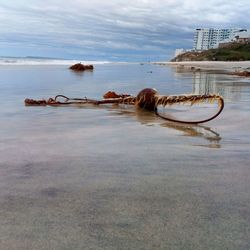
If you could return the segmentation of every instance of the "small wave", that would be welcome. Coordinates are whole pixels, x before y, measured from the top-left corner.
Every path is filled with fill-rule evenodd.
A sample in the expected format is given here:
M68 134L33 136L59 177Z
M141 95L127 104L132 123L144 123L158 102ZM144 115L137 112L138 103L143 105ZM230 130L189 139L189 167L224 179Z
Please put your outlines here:
M72 60L55 59L51 59L31 58L33 59L27 58L0 58L0 65L70 65L81 62L81 63L86 64L100 64L111 63L108 61L90 61Z

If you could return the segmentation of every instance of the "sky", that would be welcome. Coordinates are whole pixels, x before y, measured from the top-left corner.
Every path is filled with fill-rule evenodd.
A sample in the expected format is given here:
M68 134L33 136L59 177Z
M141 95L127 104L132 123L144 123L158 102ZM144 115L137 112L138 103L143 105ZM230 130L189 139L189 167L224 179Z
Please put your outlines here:
M250 9L249 0L126 0L27 0L0 0L0 56L36 56L71 59L92 60L125 61L165 61L173 58L175 48L192 48L194 29L199 28L230 28L234 27L243 28L250 28L250 21L249 17Z

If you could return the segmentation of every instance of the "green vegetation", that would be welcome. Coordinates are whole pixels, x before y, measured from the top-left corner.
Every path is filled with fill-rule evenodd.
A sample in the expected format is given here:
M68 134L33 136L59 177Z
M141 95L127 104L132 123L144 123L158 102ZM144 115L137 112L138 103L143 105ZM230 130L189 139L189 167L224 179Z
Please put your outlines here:
M175 62L176 61L243 61L250 60L250 44L232 44L226 48L224 48L212 49L200 52L187 52L178 56L171 60L171 61Z

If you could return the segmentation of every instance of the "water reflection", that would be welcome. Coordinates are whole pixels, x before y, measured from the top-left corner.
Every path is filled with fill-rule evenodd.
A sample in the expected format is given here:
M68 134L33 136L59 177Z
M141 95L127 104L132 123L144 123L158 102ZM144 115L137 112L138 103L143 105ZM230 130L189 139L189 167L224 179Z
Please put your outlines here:
M197 72L193 72L193 93L198 94L206 94L217 93L223 96L225 100L232 101L237 101L241 100L242 96L242 87L245 87L241 84L235 83L233 78L229 77L227 79L220 74L217 74L204 71L205 72L201 71Z
M93 70L78 71L74 71L72 70L70 71L72 75L79 77L83 77L85 75L92 76L94 72L93 71Z
M198 145L201 146L212 148L219 148L221 147L220 143L219 143L221 139L220 134L216 132L209 127L200 125L189 125L174 123L169 123L171 122L167 123L161 124L161 126L174 129L179 131L183 132L183 136L199 137L202 138L206 139L209 143L208 145Z
M115 111L116 116L117 115L123 115L127 116L134 117L138 120L137 121L144 125L149 126L159 125L166 128L175 130L181 132L183 136L187 136L206 139L205 140L210 143L205 145L198 145L213 148L219 148L221 147L220 143L221 139L221 137L219 133L214 131L211 127L201 125L183 124L179 123L162 121L159 117L152 112L142 110L138 109L134 109L133 111L130 109L125 109L121 108L121 109Z
M192 92L195 94L206 94L217 93L223 96L226 101L234 102L238 102L246 98L243 96L246 89L250 89L250 78L242 78L234 76L228 74L229 72L225 70L221 70L211 69L211 70L196 68L198 67L185 67L182 65L179 66L171 68L174 72L174 73L177 78L183 78L190 77L192 78L193 88Z

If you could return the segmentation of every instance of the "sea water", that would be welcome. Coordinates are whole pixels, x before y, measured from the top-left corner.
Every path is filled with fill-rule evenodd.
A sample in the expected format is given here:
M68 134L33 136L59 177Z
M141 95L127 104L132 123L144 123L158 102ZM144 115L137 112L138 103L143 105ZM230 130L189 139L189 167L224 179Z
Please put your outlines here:
M224 72L194 71L175 66L174 67L148 64L135 64L117 63L95 64L95 70L79 73L71 72L66 64L18 64L7 62L0 66L0 210L0 249L249 249L250 173L250 79L228 75ZM107 106L25 107L24 98L42 99L61 94L71 97L86 97L100 99L107 90L136 95L140 90L147 87L156 88L161 94L206 93L219 93L225 98L225 109L218 118L206 124L195 126L166 122L150 112L137 110L133 107L123 106ZM205 105L202 110L204 115L210 109ZM178 113L181 117L188 114Z

